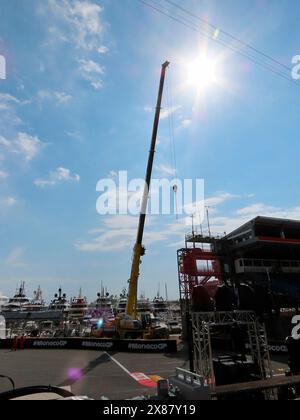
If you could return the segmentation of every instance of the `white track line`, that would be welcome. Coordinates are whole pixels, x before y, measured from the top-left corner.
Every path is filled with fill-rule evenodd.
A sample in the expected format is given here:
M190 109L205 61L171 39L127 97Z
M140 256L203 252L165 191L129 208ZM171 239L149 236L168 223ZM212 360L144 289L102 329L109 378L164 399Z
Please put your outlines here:
M151 382L155 383L155 381L151 380L148 376L142 373L132 373L127 369L117 360L108 353L106 351L105 353L110 359L112 361L122 369L125 373L129 375L131 379L132 379L140 385L145 387L149 387L149 384L145 383L145 381L151 383ZM150 388L152 387L150 384ZM144 380L144 384L143 382Z
M112 361L116 364L125 372L131 377L132 377L131 373L118 361L108 353L106 351L105 353L111 360Z

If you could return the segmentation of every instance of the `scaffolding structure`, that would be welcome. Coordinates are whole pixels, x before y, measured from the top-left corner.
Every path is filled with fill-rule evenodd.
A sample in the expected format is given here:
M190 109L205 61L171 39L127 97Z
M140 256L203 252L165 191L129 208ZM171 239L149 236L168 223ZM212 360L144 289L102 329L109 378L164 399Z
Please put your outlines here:
M253 361L257 364L261 379L267 379L272 377L272 371L268 343L264 324L258 320L255 312L241 311L236 311L232 312L208 312L192 313L192 323L193 345L194 365L196 373L204 377L206 381L213 389L216 385L213 362L213 354L211 338L211 333L215 327L237 326L243 326L247 329L249 344L249 348Z

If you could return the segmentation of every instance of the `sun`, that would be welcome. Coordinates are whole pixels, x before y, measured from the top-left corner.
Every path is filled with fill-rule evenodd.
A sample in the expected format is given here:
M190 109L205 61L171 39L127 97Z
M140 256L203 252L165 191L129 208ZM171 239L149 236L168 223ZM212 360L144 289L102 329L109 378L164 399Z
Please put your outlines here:
M206 56L202 56L188 63L186 73L187 81L186 79L187 84L196 88L199 90L202 90L217 82L216 61L211 59Z

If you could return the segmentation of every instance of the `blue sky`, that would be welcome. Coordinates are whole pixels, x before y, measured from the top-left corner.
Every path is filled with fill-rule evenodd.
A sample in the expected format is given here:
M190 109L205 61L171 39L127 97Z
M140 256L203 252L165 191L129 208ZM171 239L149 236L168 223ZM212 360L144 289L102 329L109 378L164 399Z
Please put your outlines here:
M299 177L298 173L300 148L298 140L300 96L300 88L213 42L140 4L137 0L70 1L64 0L1 0L0 5L0 52L7 60L7 80L0 80L0 289L10 296L20 281L26 281L29 295L40 284L49 300L61 284L69 295L76 295L81 286L90 299L95 297L102 281L112 293L119 293L128 280L137 221L130 217L99 216L96 211L96 185L98 180L120 170L127 170L132 178L144 176L156 98L160 66L167 58L172 62L169 74L174 106L173 114L178 176L182 178L204 178L207 202L210 207L213 232L227 232L256 215L267 215L300 219ZM211 0L201 1L184 0L180 4L289 66L293 56L300 54L299 39L300 3L289 0ZM173 216L150 217L146 230L145 244L148 250L142 264L140 290L153 298L160 282L162 290L166 282L172 297L177 297L176 248L180 247L188 228ZM223 84L210 87L197 98L195 90L185 85L185 63L193 61L203 49L218 62L218 73ZM163 177L172 169L168 117L161 121L154 176ZM171 112L164 100L164 110Z

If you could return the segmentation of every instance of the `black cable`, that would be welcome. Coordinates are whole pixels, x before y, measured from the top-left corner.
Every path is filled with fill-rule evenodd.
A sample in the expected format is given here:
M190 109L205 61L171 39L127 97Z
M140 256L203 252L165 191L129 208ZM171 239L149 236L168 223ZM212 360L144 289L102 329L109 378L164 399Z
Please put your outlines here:
M174 127L173 112L170 112L168 119L169 130L170 142L170 148L172 164L175 178L177 178L177 162L176 158L175 139L175 132ZM171 87L170 73L169 72L166 78L166 94L168 106L169 109L172 110L174 109L172 98Z
M243 57L257 64L273 73L278 76L285 79L299 87L300 87L300 84L289 76L281 72L265 62L259 61L259 59L254 57L248 53L245 53L237 49L232 46L227 44L223 41L216 39L210 34L205 33L197 27L192 26L192 23L188 23L183 20L184 18L179 19L179 17L172 16L169 11L166 12L160 8L156 6L150 4L144 0L137 0L141 3L150 8L182 25L183 25L195 32L199 33L207 38L220 44L226 48ZM154 0L148 0L151 1L155 4Z
M178 9L191 16L205 24L211 27L212 29L217 30L221 33L227 36L233 40L239 43L245 47L250 49L266 58L271 61L272 61L278 65L292 72L292 68L280 62L269 55L261 51L255 47L241 40L235 36L224 30L216 26L210 22L204 19L179 5L175 3L170 0L164 0L165 2Z
M145 1L139 0L139 1L147 6L185 26L194 31L199 33L209 39L218 43L236 53L269 70L277 75L282 77L300 86L299 84L284 73L281 72L264 61L261 61L261 58L254 56L248 52L243 52L239 49L236 48L221 40L216 38L209 32L206 33L197 26L196 28L194 23L181 16L177 17L170 15L171 12L163 6L157 2L153 0L148 0L156 5L157 7L151 5Z
M180 16L181 18L170 15L171 12L162 6L154 0L148 0L155 4L157 7L150 4L143 0L137 0L149 7L164 15L198 33L216 42L238 54L266 68L271 71L276 72L276 74L281 76L289 80L291 80L287 75L278 71L265 62L259 61L260 59L254 56L249 53L243 52L235 48L231 45L226 44L226 42L219 39L215 39L210 32L205 33L199 27L191 26L196 24L191 22ZM161 9L162 7L166 12Z
M12 391L5 392L0 394L0 401L5 401L24 397L25 396L48 393L55 394L63 398L69 398L74 397L74 394L68 391L61 388L49 386L32 386L34 387L29 387L17 389L15 389Z

